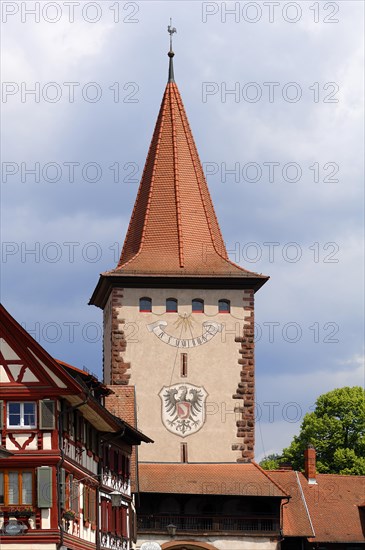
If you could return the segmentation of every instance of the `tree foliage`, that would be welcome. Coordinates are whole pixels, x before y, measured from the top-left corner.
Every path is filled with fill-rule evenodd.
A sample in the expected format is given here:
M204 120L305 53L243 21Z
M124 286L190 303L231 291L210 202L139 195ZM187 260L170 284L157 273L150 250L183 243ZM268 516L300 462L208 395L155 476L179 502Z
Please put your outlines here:
M359 386L339 388L322 395L317 399L314 411L305 415L301 427L299 435L294 437L291 445L283 450L283 460L291 463L294 469L299 470L304 469L304 451L310 443L315 447L317 454L317 471L321 473L331 473L365 475L365 390Z
M259 464L263 469L268 470L274 470L279 468L279 465L281 460L281 456L277 454L270 454L262 460Z

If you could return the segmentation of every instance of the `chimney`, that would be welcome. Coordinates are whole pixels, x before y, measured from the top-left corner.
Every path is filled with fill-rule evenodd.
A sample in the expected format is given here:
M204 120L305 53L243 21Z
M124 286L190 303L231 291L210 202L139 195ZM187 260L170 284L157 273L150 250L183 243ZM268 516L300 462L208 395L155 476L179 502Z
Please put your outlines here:
M304 455L305 461L305 476L308 480L308 484L317 484L316 477L316 450L312 445L308 445L308 447L305 451Z
M280 462L278 468L281 471L292 471L293 469L292 464L289 462Z

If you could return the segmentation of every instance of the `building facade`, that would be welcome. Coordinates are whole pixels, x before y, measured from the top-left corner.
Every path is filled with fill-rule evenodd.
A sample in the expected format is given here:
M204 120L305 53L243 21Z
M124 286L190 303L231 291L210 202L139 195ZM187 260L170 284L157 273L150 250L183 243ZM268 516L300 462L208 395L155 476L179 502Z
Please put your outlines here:
M55 360L0 306L0 418L2 451L0 462L0 537L2 550L18 550L36 548L42 550L79 550L100 548L129 550L135 537L135 512L131 490L130 464L133 445L150 440L131 426L111 414L103 404L110 391L91 374Z

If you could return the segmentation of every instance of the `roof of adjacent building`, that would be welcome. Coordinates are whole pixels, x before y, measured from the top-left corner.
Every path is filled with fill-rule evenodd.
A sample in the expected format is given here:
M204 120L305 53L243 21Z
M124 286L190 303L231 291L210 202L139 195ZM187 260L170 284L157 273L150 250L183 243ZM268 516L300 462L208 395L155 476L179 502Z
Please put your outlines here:
M365 521L364 512L361 508L364 501L365 491L365 476L360 476L325 474L316 474L316 484L309 484L305 476L301 473L293 471L277 471L268 471L271 478L281 485L291 496L290 501L283 506L283 526L284 536L305 536L312 542L330 543L365 542Z
M269 497L284 497L288 496L285 490L263 470L255 462L250 463L139 463L139 470L140 492L155 493L167 493L221 495L262 496Z

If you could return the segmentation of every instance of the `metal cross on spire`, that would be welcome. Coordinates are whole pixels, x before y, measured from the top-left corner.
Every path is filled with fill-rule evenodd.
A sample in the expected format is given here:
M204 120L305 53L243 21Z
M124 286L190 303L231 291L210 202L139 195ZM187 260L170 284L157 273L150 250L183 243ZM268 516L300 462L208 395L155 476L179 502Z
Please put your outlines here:
M168 53L168 55L170 59L169 63L169 67L168 82L174 82L174 78L173 61L174 53L172 49L172 34L177 33L177 29L176 28L172 26L172 20L170 17L170 24L167 29L169 34L170 34L170 50Z

